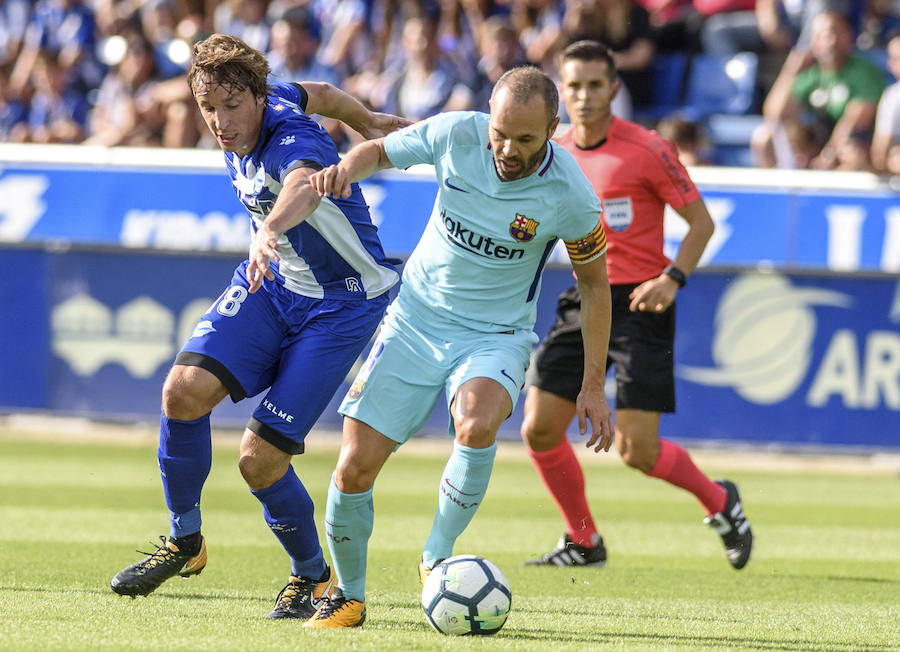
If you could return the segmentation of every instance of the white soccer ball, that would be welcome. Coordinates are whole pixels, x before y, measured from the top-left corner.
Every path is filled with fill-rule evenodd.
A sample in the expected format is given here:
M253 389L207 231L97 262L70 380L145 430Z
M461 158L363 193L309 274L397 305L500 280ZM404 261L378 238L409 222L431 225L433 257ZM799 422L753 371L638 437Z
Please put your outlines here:
M437 631L449 635L491 635L500 630L505 623L511 607L511 591L508 581L498 567L489 560L473 555L459 555L447 559L436 565L426 580L422 593L422 605L429 624Z

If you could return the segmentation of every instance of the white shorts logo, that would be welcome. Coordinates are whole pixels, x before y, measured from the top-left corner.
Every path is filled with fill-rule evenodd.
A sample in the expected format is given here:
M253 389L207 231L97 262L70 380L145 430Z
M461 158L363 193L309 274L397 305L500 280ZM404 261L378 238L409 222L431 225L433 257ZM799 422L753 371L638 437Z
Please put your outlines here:
M603 210L607 225L613 230L619 232L623 231L629 227L633 221L633 209L631 197L624 198L609 198L603 200Z

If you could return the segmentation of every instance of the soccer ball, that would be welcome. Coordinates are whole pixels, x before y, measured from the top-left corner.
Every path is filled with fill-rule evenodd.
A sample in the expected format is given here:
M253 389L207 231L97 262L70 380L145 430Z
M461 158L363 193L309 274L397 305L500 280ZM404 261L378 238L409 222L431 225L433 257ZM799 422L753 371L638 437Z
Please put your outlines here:
M500 630L505 623L511 607L511 591L508 581L498 567L489 560L473 555L459 555L447 559L436 565L426 580L422 592L422 605L429 624L437 631L449 635L491 635Z

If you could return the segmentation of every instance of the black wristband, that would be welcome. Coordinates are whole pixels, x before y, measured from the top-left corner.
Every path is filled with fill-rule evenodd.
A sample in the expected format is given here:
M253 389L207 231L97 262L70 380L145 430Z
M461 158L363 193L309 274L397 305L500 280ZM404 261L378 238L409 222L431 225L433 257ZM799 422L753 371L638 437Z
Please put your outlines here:
M683 288L687 284L687 279L683 271L673 265L668 265L662 272L667 275L674 280L675 280L679 287L679 288Z

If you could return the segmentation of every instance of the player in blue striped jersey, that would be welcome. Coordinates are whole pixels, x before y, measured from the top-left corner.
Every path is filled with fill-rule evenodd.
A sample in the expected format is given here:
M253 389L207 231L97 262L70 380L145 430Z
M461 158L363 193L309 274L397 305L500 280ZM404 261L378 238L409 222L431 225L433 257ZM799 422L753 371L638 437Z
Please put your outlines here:
M364 622L367 542L374 523L372 491L375 478L392 451L420 429L440 396L445 391L454 446L439 485L438 506L418 571L423 580L437 562L452 555L454 545L485 496L493 464L498 426L513 412L536 337L533 331L542 270L556 241L562 239L575 266L580 290L588 295L588 316L582 323L586 346L578 415L582 434L592 427L587 445L607 451L612 441L612 423L603 390L610 322L610 294L605 262L606 239L600 219L600 202L572 156L549 140L557 124L558 95L554 82L536 68L524 67L508 71L494 86L490 113L454 112L438 115L354 148L341 163L312 175L311 183L323 196L352 196L352 183L383 168L433 164L440 188L424 233L404 269L403 282L368 359L339 408L344 415L342 451L329 490L325 521L328 543L339 578L339 588L303 627L328 628L358 626Z
M263 506L264 518L291 558L291 575L269 618L307 618L334 583L334 573L325 562L314 522L312 500L291 466L291 456L304 452L304 439L379 324L398 274L384 253L358 185L345 197L322 199L307 181L310 174L340 161L332 139L307 114L316 113L339 119L369 138L381 136L408 123L399 117L370 112L352 97L325 83L267 84L269 68L264 56L235 37L217 34L197 44L188 80L203 118L222 149L234 189L250 215L253 236L248 259L238 266L228 287L203 316L177 357L163 388L158 460L170 519L170 534L153 554L121 571L110 583L116 594L145 596L170 577L198 574L206 565L206 546L201 534L200 495L211 465L210 411L228 395L234 402L267 390L248 423L240 447L240 472Z

